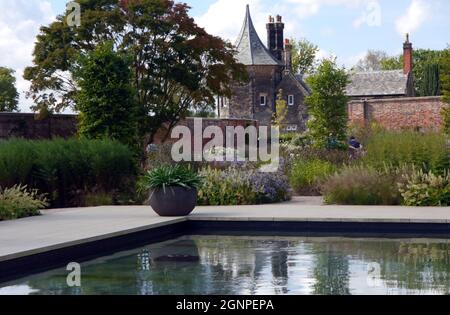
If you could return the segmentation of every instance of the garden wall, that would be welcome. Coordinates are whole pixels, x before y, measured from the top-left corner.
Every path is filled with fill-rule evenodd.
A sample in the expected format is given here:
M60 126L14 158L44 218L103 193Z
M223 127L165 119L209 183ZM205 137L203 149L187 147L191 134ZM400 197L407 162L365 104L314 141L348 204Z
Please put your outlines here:
M77 132L77 115L50 115L48 118L37 120L35 114L21 113L0 113L0 139L5 139L15 137L19 137L29 139L49 139L55 137L69 138Z
M360 125L372 122L376 122L382 126L389 129L398 129L413 128L425 130L438 130L442 128L443 124L443 120L441 114L444 104L440 97L417 97L413 98L401 98L362 100L350 101L348 107L349 117L350 123Z
M222 130L224 137L224 141L225 143L226 131L226 127L230 126L235 127L242 127L246 128L249 126L253 126L258 127L259 125L256 120L238 119L223 119L203 118L202 125L202 133L208 126L218 126ZM169 143L174 143L180 139L171 139L170 136L166 139L167 133L168 132L167 127L162 127L154 137L153 143L160 144L164 142ZM191 140L193 146L194 142L194 118L187 118L179 123L178 126L184 126L188 127L191 132L192 142ZM206 138L202 140L204 145L209 142L212 138Z

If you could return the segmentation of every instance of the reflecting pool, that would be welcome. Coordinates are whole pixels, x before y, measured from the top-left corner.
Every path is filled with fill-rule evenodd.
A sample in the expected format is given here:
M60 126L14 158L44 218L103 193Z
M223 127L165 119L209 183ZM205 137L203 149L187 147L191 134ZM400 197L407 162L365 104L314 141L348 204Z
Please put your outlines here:
M67 295L102 294L106 295L123 294L130 295L171 294L233 295L238 294L269 295L276 294L327 295L372 294L450 294L450 241L431 239L365 239L343 238L269 237L188 236L116 254L81 264L81 287L68 287L67 278L70 272L63 268L35 275L0 285L0 294L62 294Z

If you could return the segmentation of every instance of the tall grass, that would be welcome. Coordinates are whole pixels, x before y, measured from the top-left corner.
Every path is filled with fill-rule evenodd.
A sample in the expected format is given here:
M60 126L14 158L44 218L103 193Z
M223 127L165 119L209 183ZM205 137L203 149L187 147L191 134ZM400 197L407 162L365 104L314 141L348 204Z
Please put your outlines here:
M450 148L446 138L443 134L435 133L422 133L411 131L400 131L396 132L390 131L382 131L372 135L368 141L366 148L367 152L365 156L362 160L362 164L368 166L373 167L380 170L387 166L397 167L403 165L412 165L426 172L433 172L436 174L444 174L446 170L450 169Z
M111 193L135 185L128 183L137 173L136 167L132 151L117 141L105 140L71 139L67 140L60 139L36 141L19 139L13 139L0 143L0 187L10 187L17 184L27 185L33 189L38 189L40 193L45 193L53 206L63 207L70 206L76 206L80 196L86 193L99 191Z
M409 172L408 168L390 169L379 170L369 167L354 166L350 167L345 167L338 173L328 178L321 187L326 203L330 204L351 205L401 205L403 200L402 196L399 190L399 183L405 181L404 174Z

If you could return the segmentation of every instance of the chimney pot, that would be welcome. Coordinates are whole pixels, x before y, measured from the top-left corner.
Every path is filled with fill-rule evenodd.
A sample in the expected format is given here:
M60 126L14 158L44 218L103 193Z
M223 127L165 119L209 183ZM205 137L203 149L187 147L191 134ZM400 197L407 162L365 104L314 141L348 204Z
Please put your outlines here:
M282 21L282 17L279 15L277 15L276 18L278 23L281 23Z
M406 35L406 40L403 46L404 50L404 55L403 53L404 61L403 67L404 73L404 74L408 74L412 72L413 68L413 47L409 40L409 34Z

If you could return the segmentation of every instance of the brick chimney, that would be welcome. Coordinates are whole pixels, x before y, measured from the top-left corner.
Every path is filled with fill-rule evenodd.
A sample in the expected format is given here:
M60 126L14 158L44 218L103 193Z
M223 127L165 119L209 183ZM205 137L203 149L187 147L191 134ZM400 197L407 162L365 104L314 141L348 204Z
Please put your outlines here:
M412 72L413 68L413 47L409 40L409 34L406 35L406 40L403 47L404 49L404 56L403 54L404 60L404 67L403 65L404 74L408 74Z
M266 24L267 30L267 47L274 57L280 61L283 61L284 41L284 24L281 16L277 15L276 18L269 16L269 21L267 25Z
M285 71L289 71L288 72L292 71L292 49L293 47L289 39L287 39L285 40L284 51L284 57Z

